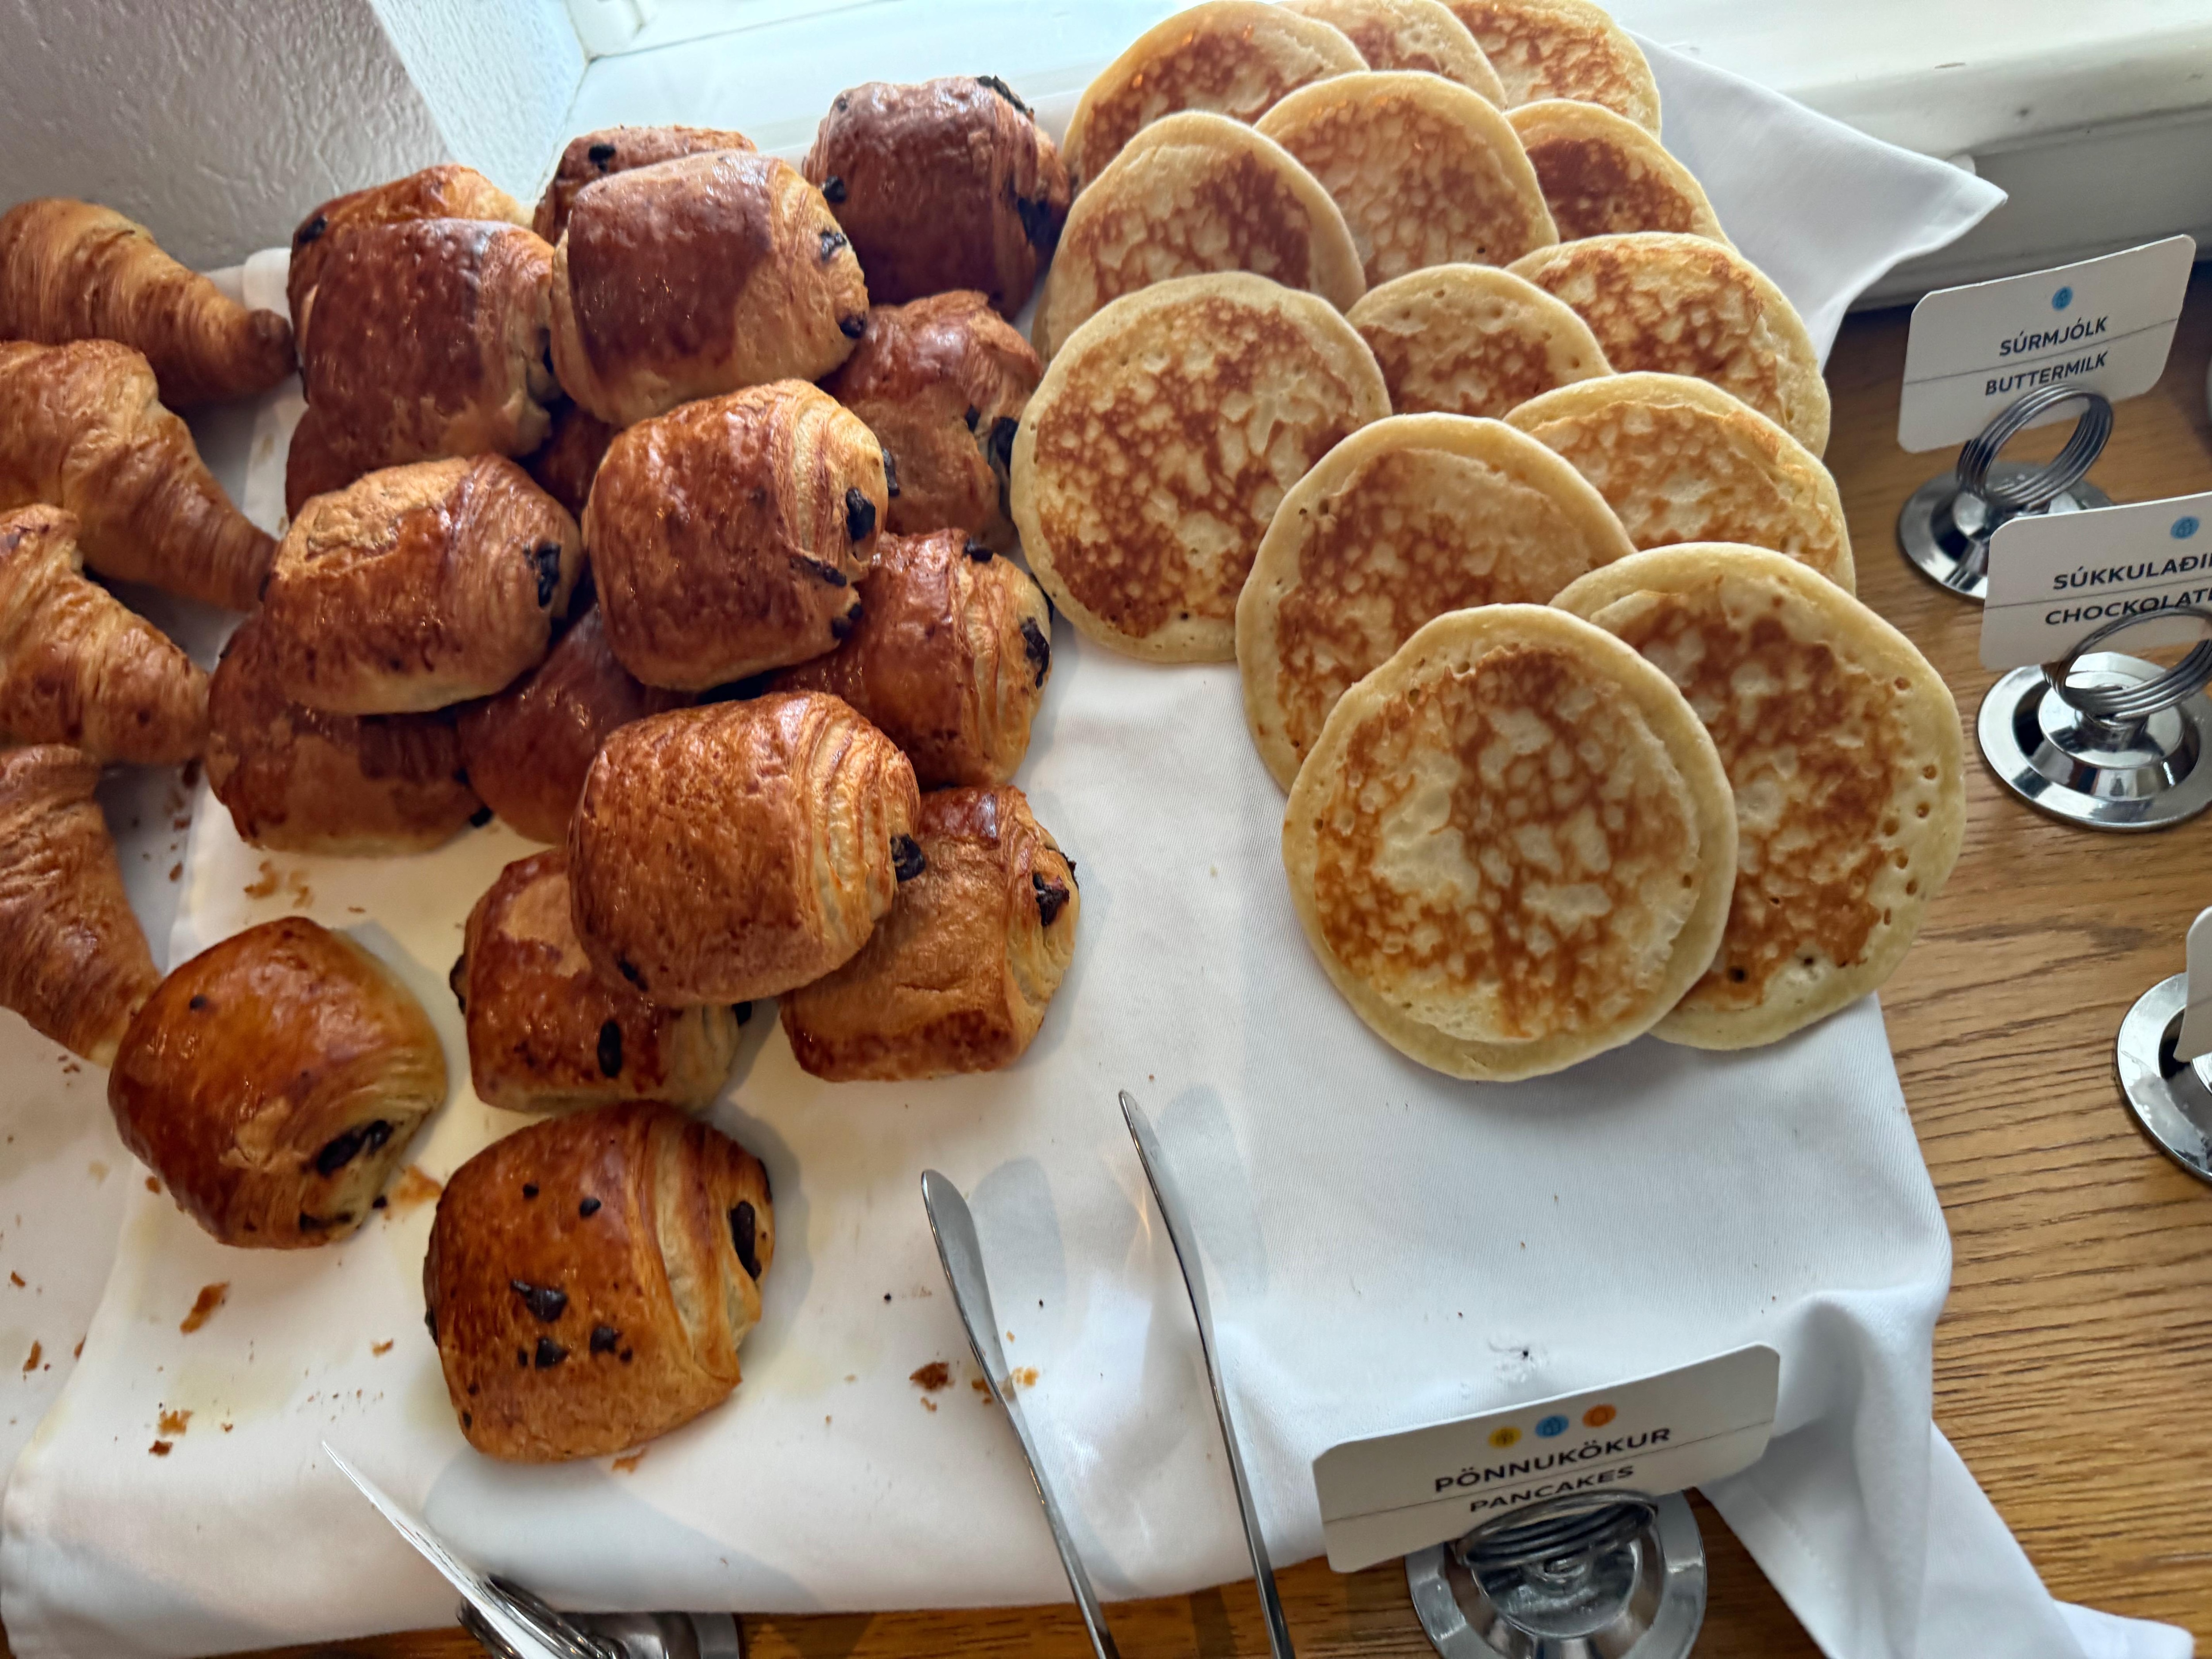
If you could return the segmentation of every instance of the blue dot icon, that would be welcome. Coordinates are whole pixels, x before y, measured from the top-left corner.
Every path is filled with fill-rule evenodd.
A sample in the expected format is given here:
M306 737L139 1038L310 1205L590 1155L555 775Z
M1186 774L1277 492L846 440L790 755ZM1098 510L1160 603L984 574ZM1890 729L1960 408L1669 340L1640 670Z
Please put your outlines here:
M2171 526L2170 533L2172 538L2179 540L2185 540L2193 537L2200 528L2200 521L2197 517L2185 515L2176 520Z
M1555 1437L1564 1433L1569 1426L1569 1419L1561 1415L1552 1415L1541 1419L1535 1426L1535 1433L1540 1437Z
M2052 308L2057 311L2063 311L2070 306L2074 298L2074 291L2070 286L2062 286L2054 293L2051 301Z

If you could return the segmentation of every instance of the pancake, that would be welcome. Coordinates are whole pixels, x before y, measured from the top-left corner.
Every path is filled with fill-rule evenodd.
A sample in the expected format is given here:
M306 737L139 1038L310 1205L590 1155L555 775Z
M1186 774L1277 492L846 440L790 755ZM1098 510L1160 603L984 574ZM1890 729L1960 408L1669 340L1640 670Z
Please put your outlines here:
M1579 580L1554 602L1629 643L1680 685L1715 740L1734 788L1739 832L1738 866L1729 921L1711 968L1656 1030L1662 1038L1698 1048L1734 1049L1771 1042L1824 1018L1881 985L1903 957L1959 852L1964 825L1961 732L1954 699L1940 676L1905 636L1859 602L1791 560L1763 550L1701 543L1638 554Z
M1113 301L1070 337L1028 404L1011 453L1011 507L1033 574L1081 633L1119 653L1167 661L1229 661L1235 656L1235 605L1263 533L1285 493L1350 432L1389 413L1387 392L1370 354L1346 320L1322 299L1245 272L1175 278Z
M1506 117L1522 141L1563 242L1596 235L1645 231L1674 232L1728 241L1700 185L1649 131L1611 110L1588 102L1549 99L1514 107Z
M1496 267L1454 264L1426 267L1369 290L1346 315L1376 356L1397 413L1431 411L1500 418L1521 403L1559 386L1609 374L1611 369L1587 324L1568 307L1522 278Z
M1558 240L1538 182L1516 134L1498 111L1471 89L1429 74L1371 71L1337 76L1290 94L1260 119L1258 131L1281 143L1316 176L1343 211L1371 287L1422 267L1449 263L1505 264Z
M1613 369L1686 374L1711 382L1778 422L1816 456L1824 451L1831 422L1829 396L1810 336L1787 299L1762 272L1729 247L1704 238L1666 232L1593 237L1540 251L1516 263L1512 269L1571 306L1589 324Z
M1357 50L1340 31L1262 0L1210 0L1170 16L1141 36L1085 88L1070 124L1061 155L1079 189L1100 173L1137 131L1154 120L1182 109L1207 109L1249 124L1288 92L1313 81L1365 68Z
M1633 373L1565 386L1526 402L1504 418L1560 454L1598 489L1640 550L1688 542L1728 542L1784 553L1853 592L1855 569L1847 524L1836 483L1822 463L1775 422L1705 381L1676 375Z
M1498 422L1439 414L1397 415L1364 428L1334 447L1288 492L1269 526L1237 606L1237 641L1248 724L1268 771L1287 790L1339 698L1429 621L1449 611L1496 604L1542 605L1588 571L1635 550L1598 492L1549 449Z
M1468 29L1438 0L1282 0L1284 9L1328 24L1344 33L1372 70L1433 72L1471 88L1496 106L1506 102L1502 82Z
M1647 60L1635 43L1602 9L1584 0L1444 0L1480 44L1506 88L1508 106L1547 99L1577 100L1612 109L1656 136L1661 131L1659 96Z
M1318 294L1342 311L1365 291L1360 261L1341 215L1328 192L1285 149L1245 125L1211 112L1190 111L1167 116L1141 131L1074 201L1037 305L1032 336L1045 359L1088 318L1109 301L1166 278L1242 269Z
M1719 757L1692 710L1665 676L1602 632L1553 609L1493 605L1437 618L1340 700L1291 792L1282 836L1285 868L1298 918L1326 972L1363 1019L1389 1042L1422 1064L1460 1078L1513 1079L1553 1072L1649 1030L1705 969L1723 932L1736 856L1734 813Z

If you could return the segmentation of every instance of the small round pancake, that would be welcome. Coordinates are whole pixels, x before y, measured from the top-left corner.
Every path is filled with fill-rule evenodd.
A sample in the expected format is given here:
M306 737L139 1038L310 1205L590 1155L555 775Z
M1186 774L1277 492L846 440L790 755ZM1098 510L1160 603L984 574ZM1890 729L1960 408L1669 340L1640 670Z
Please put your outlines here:
M1540 395L1511 411L1505 420L1562 455L1602 494L1639 550L1690 542L1727 542L1784 553L1854 592L1855 568L1845 515L1835 481L1824 465L1776 423L1705 380L1640 372L1583 382Z
M1545 100L1512 108L1506 115L1528 154L1562 242L1604 234L1645 231L1676 232L1728 242L1702 186L1648 130L1597 104L1563 100Z
M1593 333L1573 310L1522 278L1497 267L1455 264L1426 267L1370 290L1346 314L1376 356L1397 413L1436 412L1500 418L1518 404L1553 388L1612 372Z
M1775 420L1816 456L1824 452L1830 425L1830 399L1810 335L1791 304L1764 274L1729 247L1705 238L1669 233L1635 233L1583 239L1530 254L1511 268L1573 307L1589 323L1614 370L1680 374L1709 381Z
M1031 569L1055 604L1086 636L1125 654L1170 661L1228 661L1235 657L1235 607L1257 547L1281 498L1314 463L1353 430L1389 414L1388 393L1371 355L1347 322L1323 300L1247 272L1173 278L1111 302L1068 338L1030 400L1012 447L1012 509Z
M1335 76L1289 94L1261 118L1258 129L1297 157L1341 208L1372 287L1425 266L1456 262L1502 265L1556 242L1557 236L1534 171L1504 116L1476 93L1436 76L1405 71L1371 71Z
M1705 1048L1737 1048L1772 1042L1834 1012L1881 984L1901 960L1959 853L1964 823L1961 737L1956 707L1942 679L1905 637L1842 590L1778 553L1716 544L1690 544L1638 554L1583 578L1554 602L1629 643L1680 686L1714 738L1735 793L1739 848L1730 918L1711 969L1656 1030L1667 1040Z
M1735 816L1719 757L1689 706L1663 675L1602 632L1556 610L1510 605L1455 611L1431 622L1340 701L1291 792L1282 839L1292 900L1310 945L1340 994L1383 1039L1422 1064L1460 1078L1513 1079L1553 1072L1649 1030L1702 974L1721 939L1735 863Z
M1154 120L1182 109L1208 109L1249 124L1290 90L1327 76L1362 70L1365 62L1342 32L1263 0L1209 0L1165 19L1139 38L1087 87L1071 120L1060 153L1079 190L1098 174L1137 131Z
M1078 198L1070 211L1039 300L1032 332L1039 354L1048 361L1061 343L1105 303L1154 283L1181 276L1243 270L1319 294L1341 311L1358 300L1366 289L1360 260L1342 216L1329 194L1286 149L1242 123L1209 112L1187 111L1165 117L1140 131Z
M1284 9L1333 26L1347 36L1370 68L1384 70L1424 71L1437 74L1470 88L1496 106L1506 102L1502 82L1472 34L1440 0L1282 0Z
M1505 86L1508 106L1547 99L1575 100L1608 107L1656 136L1661 131L1659 97L1647 60L1635 43L1601 8L1585 0L1444 0L1476 38Z
M1237 642L1248 723L1266 766L1287 790L1338 699L1431 620L1449 611L1493 604L1542 605L1588 571L1635 550L1598 492L1551 450L1498 422L1442 414L1396 415L1361 428L1336 447L1292 488L1275 513L1237 605Z

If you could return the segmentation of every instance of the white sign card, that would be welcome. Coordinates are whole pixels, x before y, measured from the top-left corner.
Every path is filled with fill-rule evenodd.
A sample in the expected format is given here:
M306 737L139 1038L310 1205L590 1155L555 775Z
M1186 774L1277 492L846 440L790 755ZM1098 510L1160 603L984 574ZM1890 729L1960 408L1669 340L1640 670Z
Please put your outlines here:
M1779 1355L1759 1345L1662 1374L1474 1417L1340 1444L1315 1460L1314 1473L1328 1559L1337 1571L1348 1572L1460 1536L1498 1515L1568 1492L1625 1490L1657 1496L1724 1477L1755 1463L1771 1434L1778 1389Z
M2176 1058L2187 1062L2212 1051L2212 907L2199 914L2188 934L2186 956L2187 999L2176 1048Z
M2099 626L2124 617L2152 615L2185 606L2212 607L2212 493L2072 513L2019 515L2002 524L1990 542L1988 591L1983 615L1980 655L1983 665L1995 671L2057 660ZM2131 629L2116 649L2185 642L2203 635L2203 623L2179 617Z
M1963 443L2021 396L2040 386L2061 384L2096 391L2115 403L2148 391L2163 374L2196 249L2192 238L2181 235L2077 264L1929 293L1916 306L1911 317L1899 417L1899 443L1908 451L1921 451ZM2063 409L2045 419L2068 418Z

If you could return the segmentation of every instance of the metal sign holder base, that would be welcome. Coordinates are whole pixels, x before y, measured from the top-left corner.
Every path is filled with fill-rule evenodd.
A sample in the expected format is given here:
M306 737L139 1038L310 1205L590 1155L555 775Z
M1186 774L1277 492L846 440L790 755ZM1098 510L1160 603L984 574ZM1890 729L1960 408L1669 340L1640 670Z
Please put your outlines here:
M1980 706L1977 730L1983 754L2002 785L2032 807L2081 827L2124 832L2160 830L2183 823L2212 805L2212 702L2202 694L2212 680L2212 637L2200 642L2172 669L2094 647L2127 629L2156 620L2193 617L2212 631L2212 611L2187 607L2121 618L2094 631L2060 663L2015 669L1993 684Z
M1658 1498L1618 1492L1571 1494L1494 1519L1452 1543L1431 1547L1405 1558L1409 1589L1419 1620L1437 1653L1453 1659L1688 1659L1702 1626L1706 1603L1706 1573L1702 1542L1693 1512L1680 1493Z
M1898 542L1908 563L1945 591L1980 604L1986 597L1989 538L2005 520L2020 514L2069 512L2113 505L2110 496L2084 479L2110 438L2113 420L2111 403L2097 392L2053 386L2029 392L2002 410L1961 450L1954 471L1929 480L1909 497L1898 520ZM2057 456L2040 468L1997 459L2005 444L2043 416L2071 402L2083 405L2075 429Z
M2154 987L2136 1002L2123 1021L2116 1041L2115 1065L2124 1098L2130 1115L2143 1134L2171 1160L2197 1178L2212 1184L2212 1055L2188 1063L2175 1057L2180 1024L2188 994L2186 974L2172 976Z
M505 1598L506 1609L532 1626L545 1655L556 1659L744 1659L744 1644L737 1619L729 1613L562 1613L523 1587L496 1577L490 1581L493 1590ZM458 1622L489 1653L500 1659L541 1659L541 1654L523 1653L500 1635L470 1601L460 1602Z

